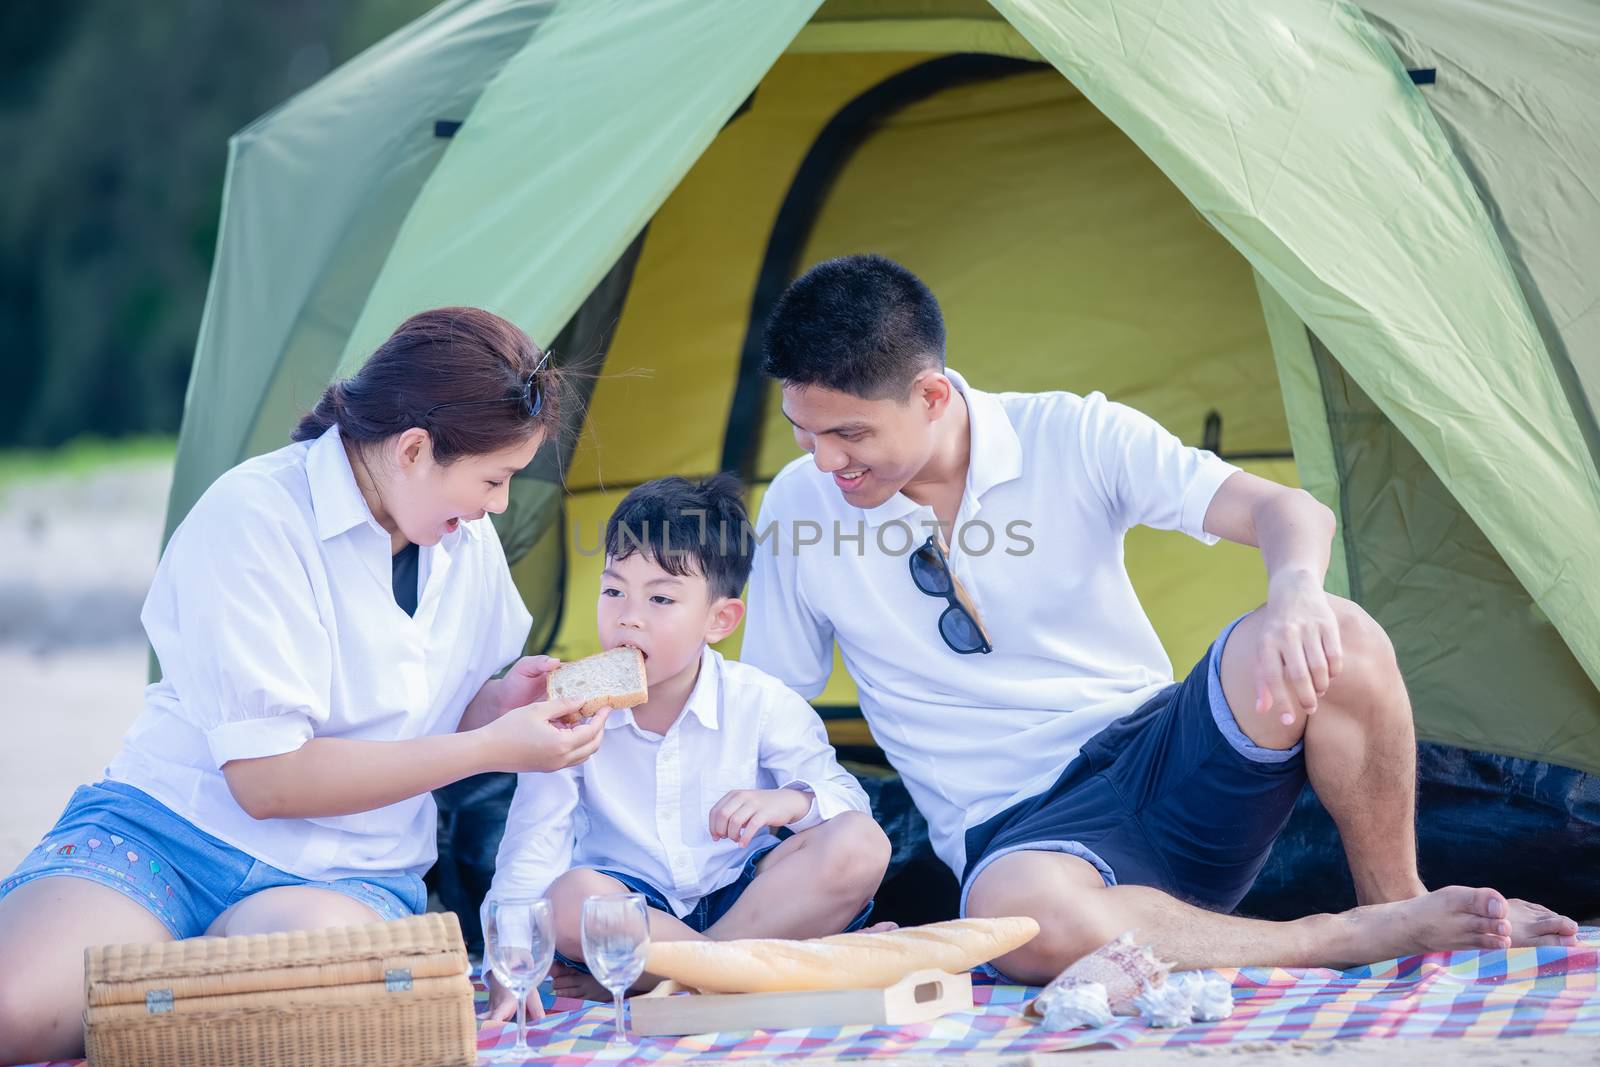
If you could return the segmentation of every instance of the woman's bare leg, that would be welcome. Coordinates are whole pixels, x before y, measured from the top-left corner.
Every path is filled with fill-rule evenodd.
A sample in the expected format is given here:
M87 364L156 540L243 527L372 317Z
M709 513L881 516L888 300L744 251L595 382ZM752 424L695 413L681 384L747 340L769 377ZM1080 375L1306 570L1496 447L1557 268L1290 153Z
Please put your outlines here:
M174 940L166 926L144 907L114 889L81 877L48 875L24 884L0 900L0 1064L79 1058L84 1054L84 951L89 947L107 944L145 943Z

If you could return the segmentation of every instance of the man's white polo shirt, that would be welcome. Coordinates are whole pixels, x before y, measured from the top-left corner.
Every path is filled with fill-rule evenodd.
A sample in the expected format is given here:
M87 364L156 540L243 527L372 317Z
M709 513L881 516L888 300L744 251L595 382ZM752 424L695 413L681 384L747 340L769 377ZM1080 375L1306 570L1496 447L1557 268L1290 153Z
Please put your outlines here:
M1172 667L1135 594L1124 565L1123 537L1134 524L1182 531L1210 545L1202 524L1214 493L1236 469L1208 452L1187 447L1155 421L1098 393L991 394L972 388L956 372L947 372L969 405L971 444L968 478L950 545L952 569L975 601L995 647L991 654L958 655L945 644L936 626L947 602L920 592L910 576L909 557L934 528L933 510L898 494L874 510L850 505L808 455L792 462L774 479L756 521L757 544L742 657L810 698L821 692L830 675L834 639L859 690L861 707L874 735L927 820L934 849L960 878L965 865L964 830L1051 786L1089 738L1172 682Z

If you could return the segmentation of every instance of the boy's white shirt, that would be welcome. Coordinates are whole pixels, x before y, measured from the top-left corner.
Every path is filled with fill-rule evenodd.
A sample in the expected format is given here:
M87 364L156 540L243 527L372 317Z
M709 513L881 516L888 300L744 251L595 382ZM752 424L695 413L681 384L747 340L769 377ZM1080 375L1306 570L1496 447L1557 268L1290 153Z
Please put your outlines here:
M797 788L812 794L811 810L788 828L799 832L847 811L871 812L866 795L854 778L840 766L818 715L804 699L770 675L705 648L698 678L682 712L663 736L638 728L631 711L611 713L600 749L584 763L560 772L520 774L484 912L492 900L543 895L558 876L575 867L609 870L636 876L661 892L677 916L688 914L704 897L736 880L752 850L776 841L770 830L762 830L748 846L710 836L710 810L726 793L741 789Z
M823 691L832 670L835 640L857 686L864 718L926 820L934 850L960 878L967 864L964 831L1051 786L1089 738L1173 682L1171 664L1135 593L1124 564L1123 539L1133 525L1181 531L1208 545L1218 540L1203 528L1213 495L1237 469L1206 450L1187 447L1150 417L1095 393L987 393L946 372L968 402L971 459L949 560L993 637L993 653L960 655L946 647L937 626L947 602L920 592L910 575L908 554L936 525L933 510L898 494L873 510L852 506L808 455L789 463L771 483L756 523L757 535L777 534L755 552L741 656L811 698ZM799 523L811 523L804 548L795 532Z
M163 671L105 775L142 790L203 831L273 866L310 880L426 872L436 858L436 808L427 792L368 812L313 819L255 819L238 806L220 769L227 761L291 753L316 736L391 742L455 731L466 706L486 681L520 654L532 621L512 580L497 533L488 519L467 521L419 554L419 596L415 616L407 616L393 598L391 537L374 518L357 485L338 429L248 460L218 478L172 534L140 616Z

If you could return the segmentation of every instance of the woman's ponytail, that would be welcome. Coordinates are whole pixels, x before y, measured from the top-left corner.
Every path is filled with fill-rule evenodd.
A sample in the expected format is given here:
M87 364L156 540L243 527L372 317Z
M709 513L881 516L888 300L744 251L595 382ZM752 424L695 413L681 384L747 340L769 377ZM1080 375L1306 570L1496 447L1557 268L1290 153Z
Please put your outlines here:
M303 416L291 434L291 441L299 442L318 438L332 426L340 423L345 405L345 390L343 381L335 381L328 386L314 408Z
M313 409L302 417L290 437L296 442L316 438L336 424L345 440L365 446L416 426L429 432L434 459L445 464L464 455L487 455L517 446L539 431L551 437L560 429L560 372L548 363L543 352L513 323L478 308L447 307L419 313L406 320L370 357L355 376L331 383Z

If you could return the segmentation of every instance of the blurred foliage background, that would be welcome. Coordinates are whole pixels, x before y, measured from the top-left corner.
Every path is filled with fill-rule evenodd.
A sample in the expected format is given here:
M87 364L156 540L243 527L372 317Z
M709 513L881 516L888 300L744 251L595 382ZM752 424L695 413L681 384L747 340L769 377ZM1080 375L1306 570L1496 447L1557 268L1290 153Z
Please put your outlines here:
M221 200L228 136L433 5L434 0L2 0L0 9L0 190L0 447L48 447L85 435L114 438L176 432L210 270Z

